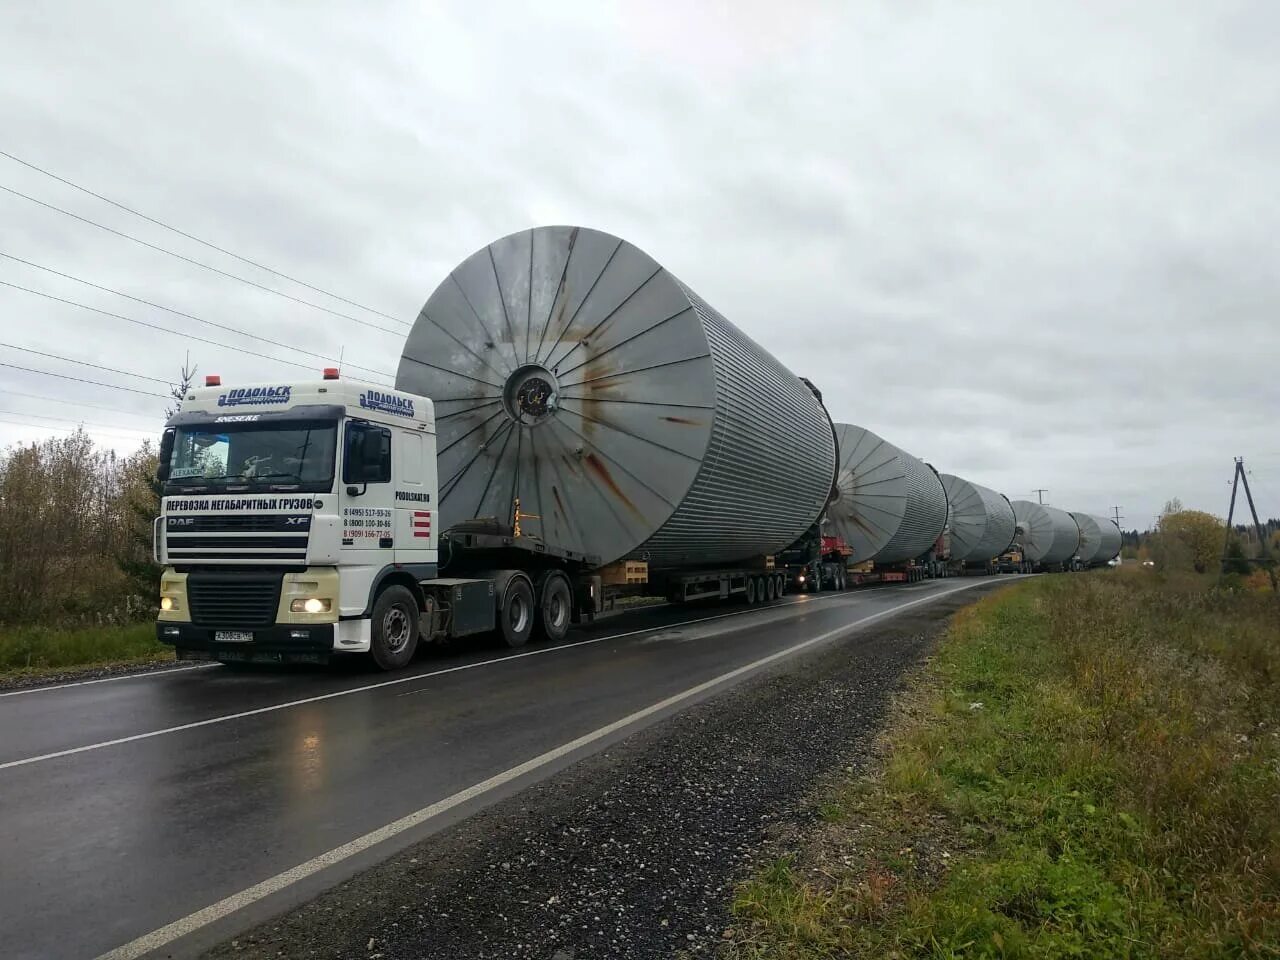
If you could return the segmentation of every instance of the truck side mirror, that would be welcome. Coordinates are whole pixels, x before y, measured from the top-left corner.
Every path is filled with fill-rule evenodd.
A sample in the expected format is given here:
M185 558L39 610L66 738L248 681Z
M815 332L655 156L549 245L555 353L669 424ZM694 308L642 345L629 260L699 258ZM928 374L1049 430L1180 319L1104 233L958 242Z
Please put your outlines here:
M158 455L156 475L158 481L163 483L169 479L171 462L175 441L175 430L170 428L163 431Z

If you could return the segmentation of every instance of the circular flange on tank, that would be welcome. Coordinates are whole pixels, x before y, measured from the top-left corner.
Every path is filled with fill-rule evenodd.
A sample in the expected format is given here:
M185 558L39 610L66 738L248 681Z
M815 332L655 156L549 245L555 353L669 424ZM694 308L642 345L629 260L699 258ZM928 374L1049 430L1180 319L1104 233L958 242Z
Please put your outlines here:
M627 556L646 555L653 567L722 562L775 552L797 539L818 518L829 493L836 460L830 422L812 390L637 247L604 232L566 226L537 228L501 238L462 262L431 295L406 339L396 387L432 398L436 408L441 528L474 518L494 518L508 525L519 497L523 532L605 563Z
M828 522L851 548L854 562L869 560L887 564L917 559L932 549L947 523L947 496L937 473L928 465L869 430L852 424L835 424L840 460L835 496L827 511Z

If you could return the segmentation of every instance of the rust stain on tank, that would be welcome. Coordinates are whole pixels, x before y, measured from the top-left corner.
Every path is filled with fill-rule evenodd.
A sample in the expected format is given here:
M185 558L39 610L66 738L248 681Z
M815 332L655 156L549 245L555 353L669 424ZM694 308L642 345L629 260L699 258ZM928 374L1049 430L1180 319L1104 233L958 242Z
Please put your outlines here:
M622 491L613 478L607 468L594 452L585 454L584 461L588 467L606 486L617 498L624 505L637 517L643 519L643 515Z
M552 485L553 496L559 512L562 516L567 516L558 488L554 485Z
M673 416L664 416L662 420L669 422L682 425L701 426L701 422L696 420Z

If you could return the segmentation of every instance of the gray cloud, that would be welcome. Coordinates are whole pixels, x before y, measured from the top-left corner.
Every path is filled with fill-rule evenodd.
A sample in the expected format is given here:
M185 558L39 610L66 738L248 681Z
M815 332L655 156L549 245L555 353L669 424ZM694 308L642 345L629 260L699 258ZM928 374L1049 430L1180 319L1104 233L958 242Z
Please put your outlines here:
M538 9L454 7L265 7L250 4L25 6L0 36L6 149L253 258L409 321L452 266L488 240L535 223L574 222L613 231L641 246L795 370L821 384L836 417L867 425L934 464L1017 496L1048 486L1055 504L1100 512L1119 502L1132 523L1146 524L1168 496L1222 513L1231 455L1247 455L1264 487L1280 491L1280 449L1268 422L1280 404L1280 228L1280 80L1270 44L1280 13L1272 4L1139 3L1113 7L1013 2L980 6L920 3L779 6L539 5ZM0 249L205 317L376 368L394 371L400 340L214 276L0 194ZM0 289L3 340L162 377L172 376L188 346L201 368L237 381L287 375L291 370ZM0 183L272 285L285 283L174 237L0 158ZM162 402L0 370L0 389L83 400L135 412L117 425L155 432ZM0 278L257 350L251 343L0 261ZM116 415L16 397L0 393L0 409L113 422ZM0 443L43 433L0 422ZM98 376L44 360L25 365Z

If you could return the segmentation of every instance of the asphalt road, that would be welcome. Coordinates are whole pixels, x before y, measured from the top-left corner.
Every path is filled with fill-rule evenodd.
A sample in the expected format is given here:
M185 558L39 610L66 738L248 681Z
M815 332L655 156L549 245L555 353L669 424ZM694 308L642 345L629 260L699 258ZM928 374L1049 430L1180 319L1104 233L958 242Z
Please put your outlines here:
M479 650L420 658L410 670L390 676L360 669L235 671L205 667L0 694L0 954L16 959L190 955L290 906L296 905L369 865L641 729L802 651L835 641L905 610L918 611L936 597L993 582L975 577L789 598L772 607L665 607L608 618L557 646L533 646L514 655Z

